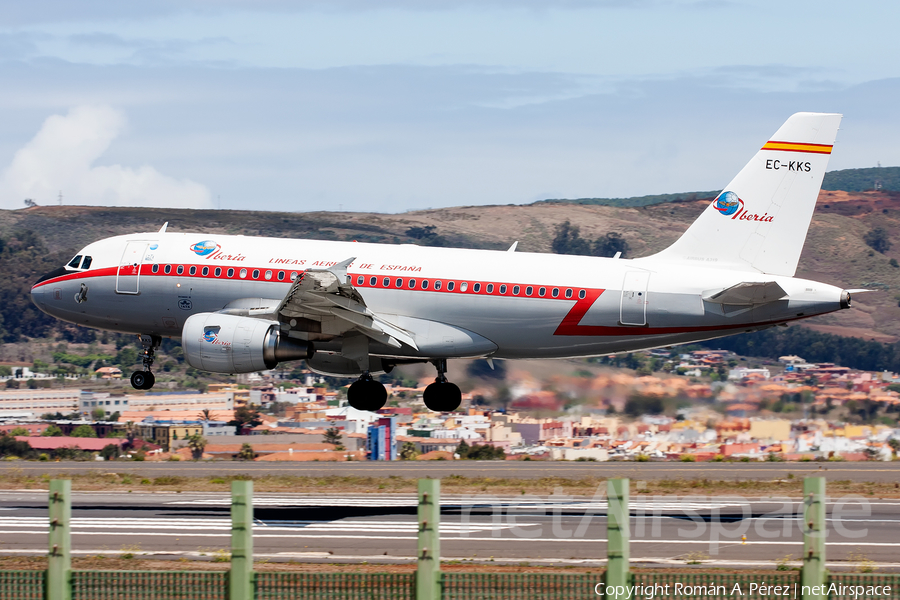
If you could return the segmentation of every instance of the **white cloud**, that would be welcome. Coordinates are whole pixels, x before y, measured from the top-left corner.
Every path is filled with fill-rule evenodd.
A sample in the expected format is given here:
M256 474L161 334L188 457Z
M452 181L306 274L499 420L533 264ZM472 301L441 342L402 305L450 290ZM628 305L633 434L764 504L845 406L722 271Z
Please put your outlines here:
M210 191L204 186L186 179L179 180L162 174L149 165L132 168L116 164L101 166L93 165L106 151L114 139L120 135L126 126L126 119L123 113L105 105L84 105L73 108L65 115L54 115L46 119L37 135L16 153L12 162L0 177L0 208L21 208L26 197L40 204L53 204L61 191L65 204L120 206L141 206L202 208L211 207Z

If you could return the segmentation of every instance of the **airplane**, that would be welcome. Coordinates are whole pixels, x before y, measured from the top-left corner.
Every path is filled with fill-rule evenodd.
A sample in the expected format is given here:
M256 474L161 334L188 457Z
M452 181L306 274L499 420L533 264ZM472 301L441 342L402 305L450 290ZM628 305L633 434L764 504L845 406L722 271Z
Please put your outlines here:
M154 353L164 337L181 338L186 363L199 370L234 374L272 369L280 362L304 359L310 369L321 374L357 378L348 389L348 401L355 409L376 411L386 403L386 388L372 377L403 363L431 362L438 376L424 391L424 404L433 411L453 411L461 404L460 388L446 379L447 360L467 358L505 359L587 357L676 345L762 329L851 307L851 291L794 276L841 117L838 113L794 113L672 245L653 256L631 259L516 252L516 244L504 251L170 232L164 224L159 231L122 235L90 243L65 265L41 277L32 288L32 300L43 312L78 325L138 335L143 349L143 369L130 375L135 389L152 388Z

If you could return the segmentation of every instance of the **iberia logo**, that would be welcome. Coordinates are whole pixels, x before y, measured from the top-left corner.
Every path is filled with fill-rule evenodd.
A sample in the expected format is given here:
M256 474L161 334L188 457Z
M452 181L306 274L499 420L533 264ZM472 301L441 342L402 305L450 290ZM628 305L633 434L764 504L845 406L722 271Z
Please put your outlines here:
M736 193L729 191L723 191L713 202L714 209L733 220L764 222L772 222L774 217L765 213L761 215L749 212L745 209L744 202Z
M200 341L209 343L214 345L229 346L231 345L230 342L218 340L218 327L211 328L205 329L203 333Z
M202 257L209 256L221 247L212 240L208 240L193 244L190 248L191 251Z

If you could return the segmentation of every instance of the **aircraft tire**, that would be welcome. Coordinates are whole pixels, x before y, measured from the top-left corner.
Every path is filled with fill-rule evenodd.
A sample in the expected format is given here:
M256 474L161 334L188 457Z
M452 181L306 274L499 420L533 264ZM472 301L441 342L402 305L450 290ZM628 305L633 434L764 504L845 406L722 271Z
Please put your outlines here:
M136 371L132 373L130 380L134 389L148 389L152 388L155 382L155 377L150 371Z
M358 410L370 411L374 412L380 409L385 405L387 398L387 393L384 385L377 381L362 379L353 383L348 390L348 401L350 406Z
M443 381L437 381L426 387L423 395L423 399L426 407L433 411L440 412L451 412L457 409L461 403L461 392L459 387L451 382Z

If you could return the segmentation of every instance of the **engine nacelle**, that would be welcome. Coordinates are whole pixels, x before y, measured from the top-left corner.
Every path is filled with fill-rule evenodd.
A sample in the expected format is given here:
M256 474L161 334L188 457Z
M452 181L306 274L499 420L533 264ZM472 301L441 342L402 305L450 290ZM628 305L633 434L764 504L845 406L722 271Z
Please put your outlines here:
M359 376L362 372L359 367L357 361L346 358L338 354L317 353L306 362L308 368L317 373L324 375L340 377ZM386 363L380 357L370 356L369 358L370 374L375 375L390 372L393 368L394 364Z
M187 318L182 333L182 345L186 362L192 367L205 371L220 373L246 373L272 369L280 362L310 358L315 353L311 343L283 335L278 322L267 320L216 313L199 313Z

